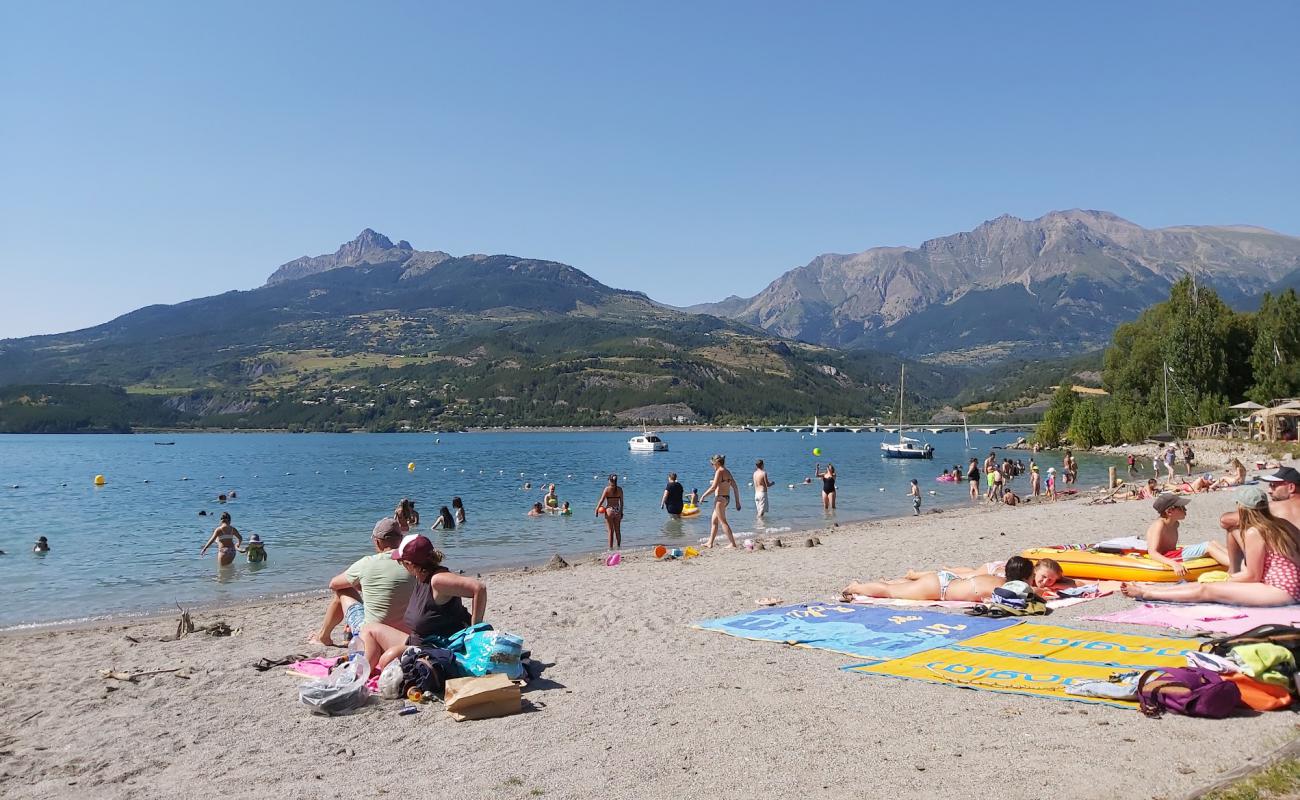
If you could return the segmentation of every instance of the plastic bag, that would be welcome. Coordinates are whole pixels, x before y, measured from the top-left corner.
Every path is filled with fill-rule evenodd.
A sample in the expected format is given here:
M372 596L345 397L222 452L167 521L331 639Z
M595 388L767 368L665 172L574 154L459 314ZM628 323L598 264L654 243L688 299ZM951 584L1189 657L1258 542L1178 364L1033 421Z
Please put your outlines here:
M371 667L363 655L358 655L345 664L338 667L327 677L302 684L299 688L299 701L316 714L331 716L347 713L365 705L369 698L368 681Z
M463 655L458 655L457 659L463 669L472 675L479 676L500 673L513 680L521 679L525 674L522 661L524 639L504 632L492 630L474 633L465 638L465 650Z
M405 677L403 668L400 659L394 659L384 668L379 677L377 685L378 692L383 699L394 699L402 696L402 685Z

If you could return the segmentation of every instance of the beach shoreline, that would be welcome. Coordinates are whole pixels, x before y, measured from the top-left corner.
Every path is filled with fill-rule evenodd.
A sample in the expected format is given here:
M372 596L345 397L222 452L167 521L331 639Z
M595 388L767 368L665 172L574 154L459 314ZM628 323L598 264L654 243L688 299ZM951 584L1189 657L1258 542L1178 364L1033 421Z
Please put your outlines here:
M436 706L399 718L391 701L375 700L356 715L314 718L296 702L297 677L251 669L258 658L341 653L304 644L326 607L322 595L237 604L191 612L199 626L221 620L240 633L226 638L195 633L173 642L175 615L94 623L72 629L9 632L10 668L0 683L0 730L8 731L0 790L7 798L67 797L148 798L217 791L229 797L316 798L364 773L370 795L455 785L461 797L673 798L762 796L779 792L809 797L842 797L845 785L870 786L880 795L921 800L989 782L1006 798L1039 798L1053 786L1071 786L1080 799L1180 796L1266 754L1297 735L1292 715L1276 713L1214 721L1169 716L1153 721L1133 711L850 673L851 657L692 630L692 622L751 610L757 597L775 596L788 603L830 600L850 580L900 574L908 568L994 561L1031 546L1092 541L1142 529L1152 513L1148 502L1090 505L1082 498L1010 508L982 504L918 517L894 517L819 530L814 548L792 533L783 549L706 551L699 558L666 562L632 552L615 568L587 556L564 568L489 572L488 621L521 637L547 671L527 693L533 712L495 720L457 724ZM1132 601L1112 595L1026 622L1157 635L1158 630L1090 622L1080 618L1128 607ZM1215 535L1230 492L1194 496L1186 540ZM101 678L98 671L144 672L180 669L127 682ZM413 752L437 769L416 774L406 767ZM1045 736L1074 745L1058 749L1033 748ZM765 769L788 761L803 764L799 769Z

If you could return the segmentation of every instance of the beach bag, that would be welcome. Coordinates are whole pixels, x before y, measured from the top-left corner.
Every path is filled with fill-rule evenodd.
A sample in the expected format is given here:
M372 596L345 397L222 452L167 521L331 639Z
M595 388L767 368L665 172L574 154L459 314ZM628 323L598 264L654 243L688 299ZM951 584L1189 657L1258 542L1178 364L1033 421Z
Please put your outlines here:
M509 715L522 711L522 699L520 686L499 672L491 675L452 679L447 681L445 699L446 710L456 721L475 720Z
M458 655L457 660L462 668L471 675L482 676L497 673L503 674L513 681L524 677L523 656L523 639L505 632L492 630L478 632L466 638L464 655Z
M345 714L366 704L369 698L368 684L370 668L364 656L359 656L335 668L328 677L302 684L299 688L300 703L308 707L313 713L330 716Z
M1197 668L1165 668L1145 671L1138 682L1138 700L1141 711L1147 716L1158 717L1164 712L1201 718L1220 719L1230 716L1242 702L1242 695L1238 686L1217 673Z
M402 677L398 696L404 697L412 689L418 689L422 694L443 697L447 679L457 674L456 659L455 655L449 651L441 648L410 646L404 652L399 661Z
M1239 634L1212 639L1201 644L1199 649L1223 656L1229 656L1232 649L1239 646L1257 644L1272 644L1280 646L1290 651L1300 664L1300 627L1278 624L1265 624Z

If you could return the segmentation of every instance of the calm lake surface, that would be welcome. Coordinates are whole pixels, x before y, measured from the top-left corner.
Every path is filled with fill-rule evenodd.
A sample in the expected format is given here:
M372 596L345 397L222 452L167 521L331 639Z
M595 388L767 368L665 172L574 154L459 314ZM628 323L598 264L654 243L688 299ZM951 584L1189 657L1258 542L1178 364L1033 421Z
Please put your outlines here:
M0 606L0 628L165 609L173 604L198 605L318 589L353 560L371 551L370 530L404 496L416 500L424 530L447 554L447 565L473 574L494 566L545 561L556 551L567 556L604 549L605 525L592 512L610 471L624 476L627 512L623 525L623 550L645 549L658 542L683 547L707 536L708 516L670 521L658 507L667 472L675 470L686 490L705 490L711 478L708 455L723 452L742 487L742 511L729 514L738 538L912 512L906 493L909 478L919 478L926 509L968 503L965 485L934 481L941 470L968 459L961 433L925 437L936 449L935 461L885 460L878 451L887 434L680 432L664 433L670 452L633 454L626 447L629 432L498 432L459 434L172 434L0 437L0 576L10 600ZM245 538L257 532L267 544L269 562L250 566L241 555L234 566L219 570L212 551L197 555L224 510ZM749 482L755 458L762 457L772 478L771 511L762 524L756 524ZM838 468L839 509L832 518L821 508L820 481L801 483L819 461ZM552 481L574 510L573 517L528 518L524 515ZM456 495L464 498L469 523L451 532L428 531L439 509ZM971 432L972 454L982 458L1017 435ZM1106 460L1080 458L1082 486L1104 483ZM51 553L34 555L31 545L40 534L49 538ZM1039 463L1059 466L1060 454L1042 453ZM222 506L215 497L233 490L239 498ZM103 488L91 483L98 473L107 479Z

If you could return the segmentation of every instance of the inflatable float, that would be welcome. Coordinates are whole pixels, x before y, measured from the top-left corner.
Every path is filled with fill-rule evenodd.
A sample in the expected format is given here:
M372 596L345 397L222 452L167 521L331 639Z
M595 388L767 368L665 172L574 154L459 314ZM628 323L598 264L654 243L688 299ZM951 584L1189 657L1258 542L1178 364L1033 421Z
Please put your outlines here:
M1164 563L1153 560L1144 552L1105 552L1073 546L1051 546L1026 549L1020 555L1035 562L1044 558L1053 559L1060 564L1065 577L1081 579L1147 582L1178 582L1180 577ZM1184 561L1188 580L1196 580L1200 575L1224 568L1217 561L1207 556Z
M689 503L683 504L683 509L680 516L685 517L690 517L698 515L701 512L699 507Z

